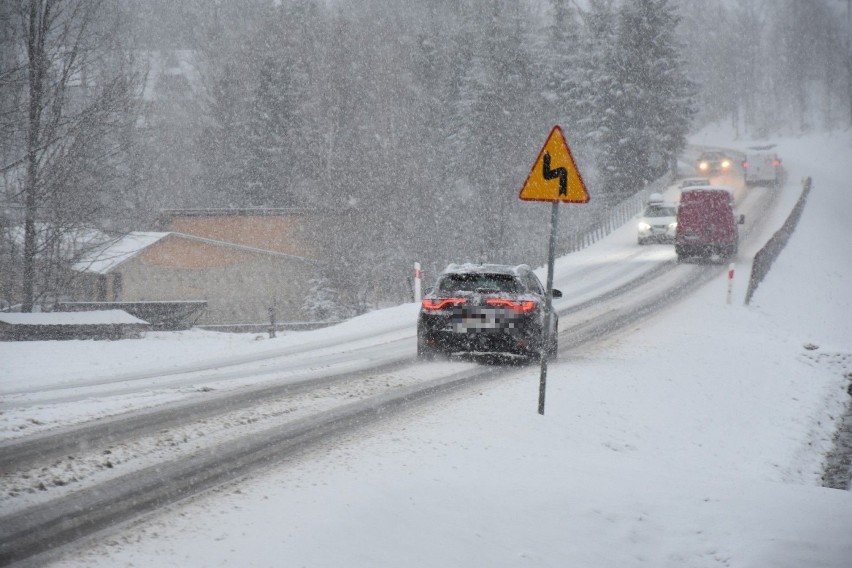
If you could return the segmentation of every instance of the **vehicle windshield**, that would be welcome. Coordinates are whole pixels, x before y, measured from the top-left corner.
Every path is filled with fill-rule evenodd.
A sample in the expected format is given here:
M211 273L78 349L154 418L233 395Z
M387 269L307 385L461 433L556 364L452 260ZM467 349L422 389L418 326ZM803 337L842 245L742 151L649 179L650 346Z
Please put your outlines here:
M473 273L460 273L458 274L448 274L441 278L437 288L441 292L449 292L466 291L473 292L479 290L491 290L501 292L508 292L513 293L521 291L520 286L517 280L514 276L507 274Z
M649 205L646 209L644 213L644 217L672 217L676 216L677 208L673 206Z

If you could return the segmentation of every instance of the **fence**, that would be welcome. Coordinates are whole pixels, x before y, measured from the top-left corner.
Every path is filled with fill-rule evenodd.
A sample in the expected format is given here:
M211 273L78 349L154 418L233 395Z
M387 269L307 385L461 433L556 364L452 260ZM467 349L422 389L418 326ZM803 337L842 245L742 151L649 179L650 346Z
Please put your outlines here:
M751 274L744 304L748 305L759 284L768 273L772 265L789 240L796 227L803 210L812 185L810 176L803 181L803 190L796 204L785 222L782 226L755 256L753 261Z

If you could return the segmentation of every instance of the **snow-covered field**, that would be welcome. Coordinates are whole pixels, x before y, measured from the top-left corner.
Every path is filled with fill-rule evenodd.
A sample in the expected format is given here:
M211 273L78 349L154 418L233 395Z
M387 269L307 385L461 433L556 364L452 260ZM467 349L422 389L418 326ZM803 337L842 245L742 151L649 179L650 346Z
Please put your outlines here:
M731 305L726 303L727 279L723 274L685 300L595 346L564 354L549 370L546 416L537 415L538 369L532 366L504 381L473 389L375 425L315 452L122 527L53 563L57 566L493 566L852 567L852 493L820 487L820 474L833 432L850 399L847 393L852 371L852 132L777 141L790 179L779 202L788 210L798 196L800 178L811 175L814 185L798 229L748 307L743 305L752 251L740 251ZM208 358L228 359L278 347L276 341L196 332L116 342L46 342L26 345L0 344L2 394L7 401L34 384L74 388L94 376L136 373L148 368L180 368ZM410 317L412 344L415 306L400 306L330 329L286 336L288 347L340 342L374 326L395 336ZM635 246L635 230L627 227L581 253L587 256ZM733 142L722 132L705 131L694 143L744 149L748 142ZM776 213L760 241L765 243L784 218ZM19 414L5 435L21 435ZM670 255L671 247L653 246L648 254ZM98 408L82 396L76 408ZM136 397L157 396L155 386Z

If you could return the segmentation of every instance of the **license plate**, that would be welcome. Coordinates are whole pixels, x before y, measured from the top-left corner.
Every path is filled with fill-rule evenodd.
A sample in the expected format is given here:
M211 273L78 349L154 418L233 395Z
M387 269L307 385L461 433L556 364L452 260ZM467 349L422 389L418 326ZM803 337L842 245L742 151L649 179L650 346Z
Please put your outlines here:
M466 316L452 323L452 330L457 333L466 333L472 331L479 331L487 329L494 329L498 326L495 314L491 313L481 313L474 316Z

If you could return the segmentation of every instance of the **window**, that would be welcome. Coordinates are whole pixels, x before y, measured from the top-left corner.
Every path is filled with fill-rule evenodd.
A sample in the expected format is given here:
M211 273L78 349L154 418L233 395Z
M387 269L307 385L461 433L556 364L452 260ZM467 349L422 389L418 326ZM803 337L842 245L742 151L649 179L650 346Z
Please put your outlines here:
M438 290L442 292L450 292L465 291L472 292L484 290L503 292L519 292L520 288L519 284L514 276L506 274L464 273L458 274L449 274L444 276L441 280L438 286Z

